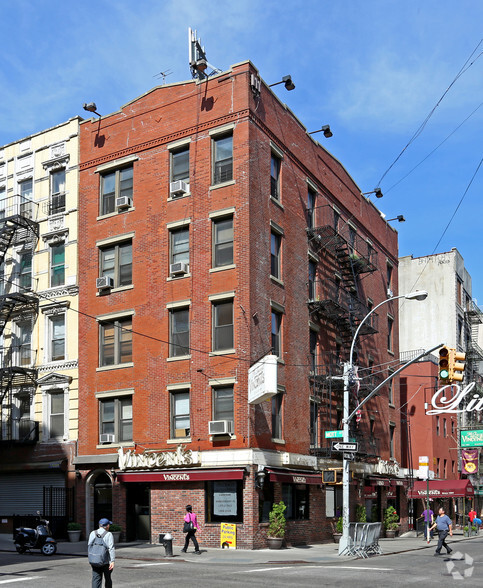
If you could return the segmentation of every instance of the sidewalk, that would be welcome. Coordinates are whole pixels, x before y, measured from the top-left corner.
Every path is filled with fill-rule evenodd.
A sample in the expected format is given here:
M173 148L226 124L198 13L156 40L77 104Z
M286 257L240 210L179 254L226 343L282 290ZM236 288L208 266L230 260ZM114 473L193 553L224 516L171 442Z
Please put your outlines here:
M338 556L338 544L329 543L290 547L282 550L271 550L267 549L257 550L233 550L217 548L204 548L201 539L200 544L202 555L198 556L193 553L191 547L189 553L181 553L181 546L177 545L173 547L173 558L168 558L173 561L197 561L214 564L218 563L247 564L258 565L275 562L286 563L328 563L339 564L357 559L356 557ZM116 559L132 559L150 561L166 560L164 547L157 544L135 542L116 544ZM429 545L420 537L404 536L393 539L380 538L379 543L384 555L427 549L432 554L437 544L437 540L433 539ZM59 541L56 555L87 557L87 547L85 541L74 543ZM15 552L15 548L11 534L0 534L0 552ZM456 531L447 543L452 544L477 539L479 535L472 537L463 537L462 531ZM37 549L34 553L40 553Z

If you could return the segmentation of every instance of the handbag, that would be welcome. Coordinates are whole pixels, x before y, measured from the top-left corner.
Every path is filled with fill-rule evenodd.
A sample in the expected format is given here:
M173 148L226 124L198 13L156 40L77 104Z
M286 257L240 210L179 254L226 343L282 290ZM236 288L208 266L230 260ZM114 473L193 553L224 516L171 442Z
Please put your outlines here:
M183 529L183 533L187 533L195 528L190 516L190 522L184 521Z

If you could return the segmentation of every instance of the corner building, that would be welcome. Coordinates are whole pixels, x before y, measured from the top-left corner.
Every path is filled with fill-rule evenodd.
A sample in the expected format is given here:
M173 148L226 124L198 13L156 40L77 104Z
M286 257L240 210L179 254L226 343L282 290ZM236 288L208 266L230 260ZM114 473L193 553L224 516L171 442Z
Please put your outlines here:
M157 541L159 533L172 532L176 545L183 541L182 526L185 504L192 504L202 526L201 543L206 546L220 546L220 523L236 523L238 548L264 548L270 505L282 498L287 505L288 543L316 542L330 538L332 523L340 506L340 486L323 484L322 470L341 468L341 454L332 453L324 431L341 428L342 402L341 373L355 328L373 305L386 298L389 285L397 292L397 235L352 180L341 164L310 136L305 128L259 77L252 64L244 62L219 75L155 88L112 114L82 122L80 137L80 370L80 397L77 498L86 533L102 515L121 524L125 538ZM371 402L352 433L366 442L360 463L354 463L353 501L364 502L363 491L378 474L378 464L398 459L398 412L390 408L387 390ZM358 362L369 374L373 366L386 365L398 355L397 306L391 302L359 341ZM386 477L375 498L379 511L386 503Z

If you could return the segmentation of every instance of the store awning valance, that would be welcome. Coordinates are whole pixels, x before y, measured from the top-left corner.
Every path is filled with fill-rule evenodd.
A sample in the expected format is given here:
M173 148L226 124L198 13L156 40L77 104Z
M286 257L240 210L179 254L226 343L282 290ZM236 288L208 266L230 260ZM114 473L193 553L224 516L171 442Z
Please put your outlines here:
M474 497L474 488L469 480L429 480L429 498L460 497ZM414 483L414 487L408 490L408 498L425 498L427 494L427 482L419 480Z
M277 471L270 469L266 469L269 473L269 480L272 482L278 482L296 484L322 484L322 473L310 473L303 471L298 472L292 471Z
M124 483L133 482L191 482L213 480L242 480L246 471L243 467L238 469L197 469L169 470L150 472L152 471L117 473L117 480Z

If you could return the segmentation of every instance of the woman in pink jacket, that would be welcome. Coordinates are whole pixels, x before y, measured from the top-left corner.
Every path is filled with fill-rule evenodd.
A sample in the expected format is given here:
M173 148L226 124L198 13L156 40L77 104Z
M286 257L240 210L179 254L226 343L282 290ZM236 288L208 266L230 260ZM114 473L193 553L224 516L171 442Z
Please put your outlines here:
M194 553L199 555L201 552L199 549L199 545L195 535L199 527L198 524L196 514L192 512L192 506L187 504L186 509L186 514L183 521L189 525L191 524L192 528L187 531L185 541L184 547L181 551L186 554L188 547L190 538L192 540L194 545L195 551Z

